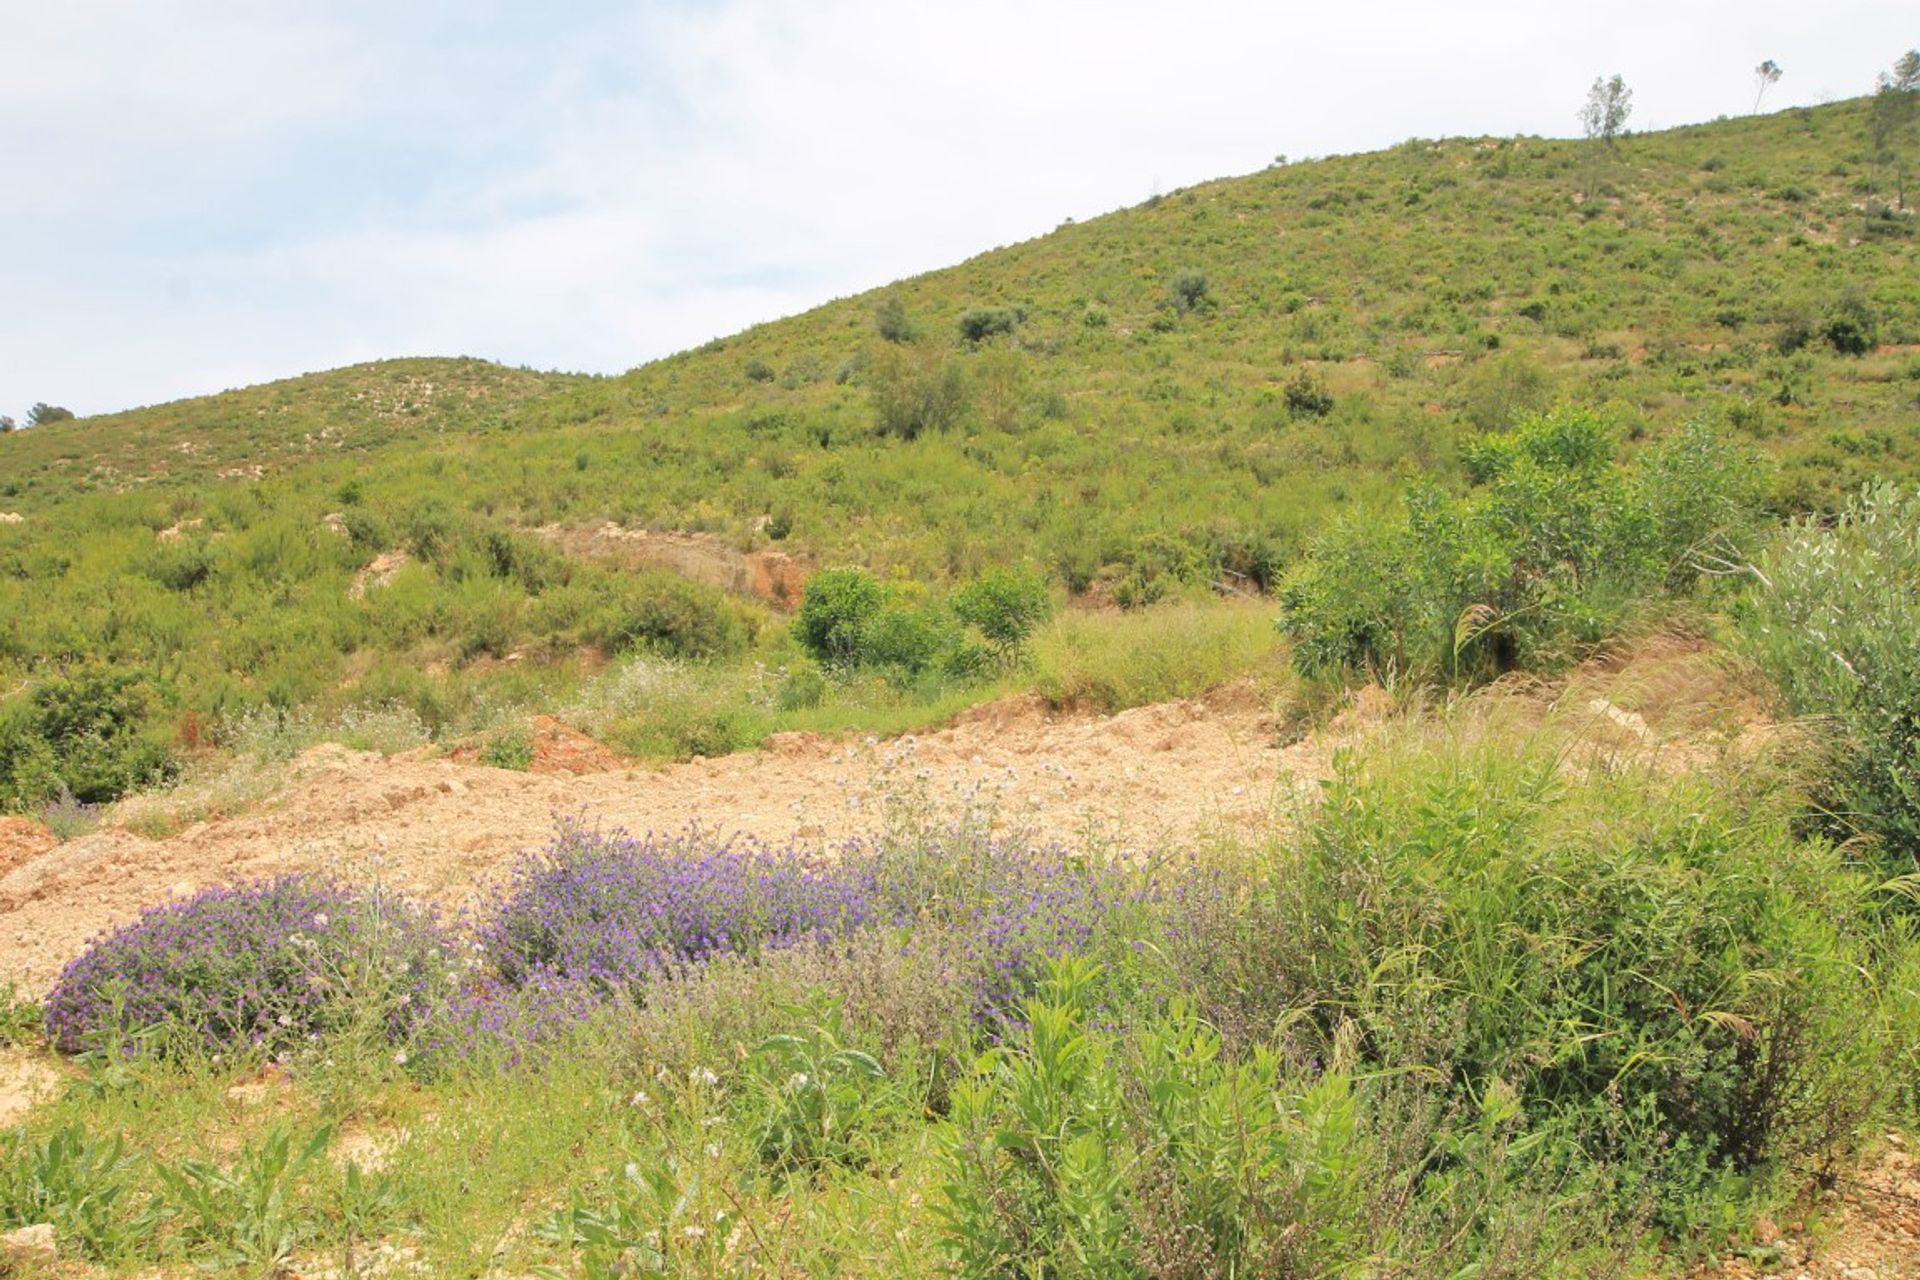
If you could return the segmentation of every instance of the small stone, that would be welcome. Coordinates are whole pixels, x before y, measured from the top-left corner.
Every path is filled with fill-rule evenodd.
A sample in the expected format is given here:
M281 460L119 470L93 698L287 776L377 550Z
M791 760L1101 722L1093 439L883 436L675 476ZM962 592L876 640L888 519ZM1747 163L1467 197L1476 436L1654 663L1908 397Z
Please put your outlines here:
M196 885L191 880L182 880L176 882L169 887L168 892L170 896L176 899L183 899L190 898L196 891Z
M57 1261L59 1254L53 1226L46 1223L38 1223L0 1234L0 1260L12 1264L43 1264Z
M242 1106L254 1106L266 1101L272 1091L269 1082L260 1081L233 1085L226 1090L226 1096L228 1100Z
M1752 1230L1753 1241L1758 1245L1767 1246L1777 1243L1782 1238L1780 1228L1768 1217L1763 1215L1755 1220Z

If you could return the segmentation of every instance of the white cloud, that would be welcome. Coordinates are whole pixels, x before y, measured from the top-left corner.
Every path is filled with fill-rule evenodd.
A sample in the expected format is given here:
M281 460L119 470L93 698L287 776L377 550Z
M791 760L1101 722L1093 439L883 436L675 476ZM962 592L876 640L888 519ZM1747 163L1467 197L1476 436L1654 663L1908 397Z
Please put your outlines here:
M0 271L10 295L0 326L0 407L49 397L92 412L385 354L464 353L550 366L612 370L834 296L938 265L1195 180L1259 167L1277 152L1305 155L1386 145L1410 135L1568 131L1587 80L1618 69L1637 88L1637 126L1651 127L1746 110L1754 62L1775 56L1788 72L1769 106L1861 91L1911 36L1885 5L1627 3L1584 9L1534 4L1297 3L984 0L965 6L893 0L724 0L711 4L322 6L191 0L148 8L84 0L9 18L10 78L0 78L0 162L21 188L0 214Z

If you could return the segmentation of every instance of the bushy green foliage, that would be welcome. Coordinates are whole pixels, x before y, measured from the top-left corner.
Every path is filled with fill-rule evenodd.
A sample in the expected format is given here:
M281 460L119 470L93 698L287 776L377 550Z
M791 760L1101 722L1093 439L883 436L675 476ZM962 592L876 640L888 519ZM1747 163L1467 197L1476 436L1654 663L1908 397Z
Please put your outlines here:
M1759 559L1754 584L1741 601L1740 631L1745 647L1772 680L1794 714L1810 718L1836 757L1827 804L1833 820L1844 829L1864 831L1884 840L1893 867L1910 874L1920 853L1920 495L1888 483L1865 488L1833 523L1809 520L1793 525Z
M925 433L945 431L955 426L968 405L964 369L947 353L932 343L888 344L872 356L866 375L876 429L880 435L912 441Z
M594 603L594 619L588 636L617 653L638 650L685 658L715 658L739 654L750 639L741 611L721 592L663 569L621 576L607 585Z
M1195 270L1186 270L1175 275L1170 282L1168 288L1169 301L1180 314L1186 314L1211 303L1210 287L1206 273Z
M1654 590L1684 590L1698 574L1694 557L1718 541L1743 537L1753 526L1760 480L1750 461L1700 427L1692 427L1625 468L1614 465L1612 433L1595 415L1562 409L1527 421L1508 434L1482 437L1461 451L1474 488L1456 498L1425 484L1408 492L1404 521L1347 520L1322 537L1283 589L1284 622L1303 673L1366 669L1386 678L1460 678L1552 662L1600 641L1632 605Z
M913 322L899 293L889 293L876 305L874 317L876 331L888 342L899 343L911 342L919 336L917 327Z
M961 339L970 344L978 344L990 338L1012 334L1023 318L1017 309L1006 307L974 307L963 312L959 318L958 328Z
M826 569L809 579L794 625L796 634L808 651L824 664L851 664L859 661L867 628L883 606L887 593L871 572L854 567Z
M971 1076L953 1087L941 1221L945 1243L958 1276L1193 1274L1305 1275L1340 1266L1359 1252L1364 1137L1348 1080L1337 1070L1318 1077L1285 1069L1278 1054L1263 1049L1237 1061L1223 1055L1221 1039L1181 1001L1129 1035L1099 1032L1099 971L1082 960L1060 962L1025 1009L1017 1035L979 1058Z
M139 787L165 779L177 766L166 744L155 736L152 724L162 696L142 671L85 667L69 675L51 676L0 707L0 808L24 808L64 794L90 804L113 800Z
M1005 655L1018 650L1035 628L1051 618L1056 605L1048 585L1038 575L1027 569L994 568L955 589L949 599L954 612L962 622L975 628L996 652Z

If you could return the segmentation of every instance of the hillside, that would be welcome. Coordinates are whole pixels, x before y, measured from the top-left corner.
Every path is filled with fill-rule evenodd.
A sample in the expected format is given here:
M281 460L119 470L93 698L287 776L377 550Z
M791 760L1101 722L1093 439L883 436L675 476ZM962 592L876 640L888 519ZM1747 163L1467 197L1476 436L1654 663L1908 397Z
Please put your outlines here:
M1868 475L1908 473L1920 457L1911 423L1920 395L1914 218L1879 204L1883 175L1865 159L1863 100L1626 138L1614 154L1534 138L1424 140L1207 183L607 378L536 374L470 361L398 360L0 436L0 564L0 685L15 690L47 668L93 657L156 673L173 724L261 703L405 701L436 729L490 706L540 701L634 643L688 657L752 648L771 667L787 663L761 608L629 581L630 560L577 555L606 523L695 539L721 585L757 578L726 558L772 546L802 565L848 560L937 587L1012 562L1093 603L1272 585L1336 510L1388 507L1412 476L1457 486L1459 442L1559 399L1600 411L1627 451L1692 419L1710 422L1775 459L1771 502L1782 511L1829 508ZM746 741L737 726L676 736L670 755Z
M1164 1280L1208 1276L1915 1280L1920 1247L1920 807L1920 318L1913 214L1878 203L1855 102L1584 147L1535 139L1422 142L1207 184L608 378L515 371L477 360L394 360L0 438L0 1107L0 1276L832 1276ZM1901 58L1898 109L1920 143L1920 50Z

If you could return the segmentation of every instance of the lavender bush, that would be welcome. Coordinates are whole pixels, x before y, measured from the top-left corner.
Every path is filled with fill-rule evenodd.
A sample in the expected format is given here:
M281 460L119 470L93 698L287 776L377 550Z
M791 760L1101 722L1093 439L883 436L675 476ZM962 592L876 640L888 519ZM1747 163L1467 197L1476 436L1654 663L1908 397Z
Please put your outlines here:
M75 1052L109 1043L149 1042L157 1048L257 1046L272 1049L341 1028L375 1001L387 1033L402 1035L430 1010L452 973L450 940L430 920L384 893L349 889L317 877L287 877L256 884L211 888L181 903L148 909L135 921L97 939L65 969L46 1001L47 1034L62 1051Z
M504 1008L506 991L533 987L543 1023L553 1006L569 1004L551 994L555 984L574 983L633 996L714 955L753 953L882 926L900 931L903 950L914 947L914 934L931 927L968 940L956 991L976 1020L993 1020L1024 997L1044 960L1093 947L1121 913L1150 909L1161 898L1154 874L1143 866L1077 856L1056 846L1036 846L963 834L910 842L850 842L825 855L706 836L697 830L669 839L645 839L570 824L517 871L504 901L476 929L479 947L501 987L493 1007ZM500 1015L490 1011L473 1025L492 1025Z

